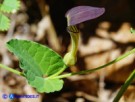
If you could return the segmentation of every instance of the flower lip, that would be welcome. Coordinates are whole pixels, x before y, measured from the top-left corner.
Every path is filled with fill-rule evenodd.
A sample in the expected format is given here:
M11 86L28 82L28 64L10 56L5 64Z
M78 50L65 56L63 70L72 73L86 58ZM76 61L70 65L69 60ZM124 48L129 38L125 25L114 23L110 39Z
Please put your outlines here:
M78 6L76 7L75 7L69 10L65 15L67 18L68 26L75 25L83 22L89 20L96 18L100 16L105 12L105 8L94 7L90 6Z

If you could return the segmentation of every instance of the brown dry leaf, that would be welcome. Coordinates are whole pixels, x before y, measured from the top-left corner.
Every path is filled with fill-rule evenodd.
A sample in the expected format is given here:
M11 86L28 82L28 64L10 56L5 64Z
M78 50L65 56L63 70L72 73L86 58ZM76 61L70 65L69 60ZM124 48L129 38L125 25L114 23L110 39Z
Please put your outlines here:
M25 95L34 95L38 97L36 98L20 98L20 102L41 102L42 101L42 97L41 94L37 93L32 87L27 84L26 84L24 88L24 91Z
M6 70L2 70L0 67L0 94L1 98L0 96L0 102L11 102L11 100L9 98L5 99L3 97L4 94L9 95L10 92L11 94L11 89L6 85L5 84L3 80L4 75L6 74L5 71Z
M92 54L101 52L113 49L114 47L115 49L115 44L110 40L104 39L93 37L91 38L90 38L87 45L85 45L81 42L83 41L80 41L79 49L80 55L81 56L85 56L89 54ZM80 39L81 40L81 37Z
M79 91L94 95L98 94L97 93L98 88L98 84L96 80L95 81L95 77L92 76L94 75L90 76L92 75L87 75L79 76L80 75L76 76L70 77L68 78L69 80L68 84L67 82L67 87L69 83L70 84L72 85L72 90L75 91ZM70 85L69 86L70 88Z
M11 61L9 56L8 55L6 47L6 43L8 40L9 39L2 34L0 34L0 53L2 57L2 59L1 63L2 63L6 65L12 65L12 61Z
M131 35L130 29L131 27L130 23L126 22L122 23L121 27L120 28L117 32L114 32L110 31L112 32L107 31L111 28L111 24L108 22L103 22L99 24L99 26L96 31L97 35L104 38L112 39L117 42L122 43L126 43L135 42L135 37L132 33Z
M110 28L111 24L110 22L105 21L100 23L99 24L99 25L97 29L96 30L96 34L99 36L103 38L110 38L110 36L108 30Z
M110 32L110 35L113 40L117 42L124 43L135 42L135 36L133 34L132 35L130 31L131 25L130 24L125 22L125 23L122 24L120 28L117 32Z

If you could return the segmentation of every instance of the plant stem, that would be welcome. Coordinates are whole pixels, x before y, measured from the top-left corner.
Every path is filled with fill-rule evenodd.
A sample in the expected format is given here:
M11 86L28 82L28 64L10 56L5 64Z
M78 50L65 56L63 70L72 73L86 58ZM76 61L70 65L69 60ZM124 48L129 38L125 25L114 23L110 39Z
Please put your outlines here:
M86 70L78 72L65 74L63 75L57 76L54 78L64 78L75 75L82 74L90 73L103 68L108 66L119 61L123 59L131 54L135 53L135 48L130 51L119 57L108 63L103 65L96 68L90 69L91 70Z
M0 67L5 69L18 75L23 76L22 72L20 72L12 68L6 66L2 64L0 64Z
M63 67L61 70L54 74L46 78L46 79L50 79L56 77L64 71L67 67L66 65L64 66Z
M113 102L118 102L121 97L124 93L133 80L135 77L135 69L134 69L125 82L123 86L122 84L122 86L118 93L114 99Z

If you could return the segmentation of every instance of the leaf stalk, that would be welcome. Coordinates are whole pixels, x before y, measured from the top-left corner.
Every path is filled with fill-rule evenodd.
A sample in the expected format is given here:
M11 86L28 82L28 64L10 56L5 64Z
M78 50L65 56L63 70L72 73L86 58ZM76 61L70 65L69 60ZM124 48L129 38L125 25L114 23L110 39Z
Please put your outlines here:
M106 67L121 60L134 53L135 53L135 48L130 51L124 54L110 62L101 66L88 70L78 71L80 72L69 73L57 76L54 78L65 78L70 76L82 74L91 73L95 71Z
M0 64L0 67L5 69L9 71L18 75L23 76L22 72L21 72L9 67L2 64Z

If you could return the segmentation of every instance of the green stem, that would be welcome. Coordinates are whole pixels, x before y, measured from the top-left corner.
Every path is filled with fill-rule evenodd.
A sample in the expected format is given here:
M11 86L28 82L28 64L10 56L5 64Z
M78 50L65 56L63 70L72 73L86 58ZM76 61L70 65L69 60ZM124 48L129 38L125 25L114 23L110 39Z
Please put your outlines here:
M119 91L117 95L114 99L113 102L118 102L121 97L124 93L133 80L135 77L135 69L134 69L127 79L124 84Z
M12 68L6 66L2 64L0 64L0 67L5 69L18 75L23 76L22 72L20 72L16 70L15 70Z
M56 77L64 71L67 67L66 65L64 66L63 67L61 70L54 74L46 78L46 79L50 79Z
M88 70L80 71L81 72L70 73L58 76L54 77L57 78L64 78L75 75L82 74L90 73L103 68L108 66L119 61L123 59L131 54L135 53L135 48L130 51L119 57L108 63L104 65L100 66L99 67Z

